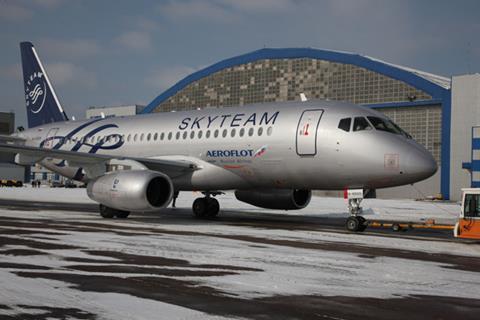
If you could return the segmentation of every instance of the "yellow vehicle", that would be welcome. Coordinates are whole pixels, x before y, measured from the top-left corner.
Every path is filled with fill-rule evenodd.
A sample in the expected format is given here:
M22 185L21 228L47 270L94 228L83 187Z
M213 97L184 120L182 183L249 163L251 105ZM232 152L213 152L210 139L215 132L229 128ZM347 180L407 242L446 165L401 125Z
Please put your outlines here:
M16 180L11 180L4 179L0 180L0 186L3 187L22 187L24 182Z
M454 236L459 238L478 239L480 240L480 188L466 188L462 190L462 204L461 211L458 222L456 224L454 230Z

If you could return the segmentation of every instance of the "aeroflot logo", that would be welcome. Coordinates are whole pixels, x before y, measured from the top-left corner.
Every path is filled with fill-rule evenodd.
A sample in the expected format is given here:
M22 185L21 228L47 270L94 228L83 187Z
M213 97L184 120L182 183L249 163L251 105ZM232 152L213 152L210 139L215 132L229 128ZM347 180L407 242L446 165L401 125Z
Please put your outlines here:
M254 155L254 150L250 149L244 149L240 150L208 150L207 153L207 157L215 158L234 157L250 157Z
M271 114L264 112L263 114L251 113L252 114L244 113L230 114L206 116L192 118L188 117L183 119L178 127L181 130L192 129L209 129L212 125L220 128L224 127L237 127L251 125L274 125L279 114L279 110Z
M43 73L39 72L34 72L29 78L26 84L26 100L27 108L33 113L38 113L42 110L45 103L46 96L46 92L47 88Z
M235 158L244 157L251 157L256 158L260 157L264 155L268 147L269 146L265 145L255 151L252 149L242 149L236 150L238 149L226 150L208 150L207 153L207 157L214 158L224 158L237 157Z

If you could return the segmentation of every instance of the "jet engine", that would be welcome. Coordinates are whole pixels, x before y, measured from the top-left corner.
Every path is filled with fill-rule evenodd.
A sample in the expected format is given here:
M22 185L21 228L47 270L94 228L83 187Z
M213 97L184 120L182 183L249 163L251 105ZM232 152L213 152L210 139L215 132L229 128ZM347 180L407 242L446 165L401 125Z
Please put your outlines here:
M235 191L235 195L238 200L255 206L269 209L292 210L303 209L308 205L311 199L311 190L303 190L273 189L266 190L239 190Z
M155 171L145 170L128 170L124 171L119 171L103 175L88 183L87 190L88 196L93 200L111 208L127 211L144 211L142 212L154 211L167 206L170 202L173 196L173 186L170 178L166 175Z

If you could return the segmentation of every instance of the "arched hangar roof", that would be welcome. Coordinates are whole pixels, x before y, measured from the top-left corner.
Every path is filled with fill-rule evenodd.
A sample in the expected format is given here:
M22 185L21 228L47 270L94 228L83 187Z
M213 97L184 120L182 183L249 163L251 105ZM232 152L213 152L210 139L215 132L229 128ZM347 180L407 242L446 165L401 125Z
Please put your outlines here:
M221 61L189 75L155 98L141 113L150 113L160 104L190 84L194 82L224 69L264 59L285 59L308 58L355 65L407 83L414 87L427 93L434 99L442 99L445 91L450 89L450 79L414 69L392 64L367 56L346 52L307 48L266 48L227 59Z

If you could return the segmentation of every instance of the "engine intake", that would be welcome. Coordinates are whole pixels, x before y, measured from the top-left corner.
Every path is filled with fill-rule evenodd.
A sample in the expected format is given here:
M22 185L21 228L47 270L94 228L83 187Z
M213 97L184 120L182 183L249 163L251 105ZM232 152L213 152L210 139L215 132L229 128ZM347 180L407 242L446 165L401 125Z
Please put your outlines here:
M173 196L173 186L169 177L159 172L147 170L129 170L125 171L120 171L109 173L90 182L87 187L87 194L93 200L106 206L120 210L131 211L155 211L164 207L168 206Z
M285 210L296 210L305 208L309 203L311 199L311 190L301 190L293 189L295 190L281 189L269 189L267 190L263 189L261 190L239 190L235 191L235 195L238 200L261 208Z

